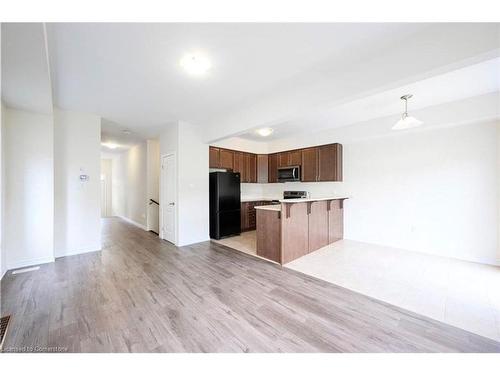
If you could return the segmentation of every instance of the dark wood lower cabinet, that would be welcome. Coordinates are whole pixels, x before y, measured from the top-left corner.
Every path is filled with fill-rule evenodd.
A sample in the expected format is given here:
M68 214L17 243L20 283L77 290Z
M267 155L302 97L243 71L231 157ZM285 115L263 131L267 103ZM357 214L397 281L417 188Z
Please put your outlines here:
M283 203L281 215L281 264L285 264L319 249L343 238L343 199L338 200L318 201L295 203Z
M307 203L309 207L308 238L308 251L312 252L321 248L329 244L329 213L327 209L327 201L315 201Z
M280 212L278 211L262 209L257 210L257 255L276 262L281 262L281 227Z
M295 203L293 204L282 204L281 235L281 263L284 264L303 256L309 253L309 239L307 203Z
M241 231L243 232L247 231L256 230L256 226L257 220L255 206L261 206L266 205L271 203L271 201L252 201L248 202L241 202Z

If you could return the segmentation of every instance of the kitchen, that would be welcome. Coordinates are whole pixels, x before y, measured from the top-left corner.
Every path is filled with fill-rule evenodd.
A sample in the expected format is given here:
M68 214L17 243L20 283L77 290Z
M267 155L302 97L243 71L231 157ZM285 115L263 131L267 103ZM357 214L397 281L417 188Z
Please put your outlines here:
M291 150L268 154L256 154L218 147L209 147L210 185L210 236L212 240L227 246L280 264L284 264L308 254L343 238L343 218L344 200L349 197L332 193L312 197L306 190L279 191L287 182L299 187L302 182L339 182L343 180L342 145L337 143L318 146ZM258 197L251 184L259 184L262 189Z

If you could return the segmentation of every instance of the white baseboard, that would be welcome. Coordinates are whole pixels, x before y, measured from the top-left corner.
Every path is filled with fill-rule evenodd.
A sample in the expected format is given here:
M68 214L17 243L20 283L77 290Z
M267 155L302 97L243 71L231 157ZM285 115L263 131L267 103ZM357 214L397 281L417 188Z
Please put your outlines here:
M19 261L11 263L8 263L6 268L5 273L10 270L26 267L31 266L48 263L54 262L55 258L53 256L49 257L45 257L26 260Z
M56 258L64 257L69 256L81 254L98 251L102 250L102 246L100 242L95 244L89 245L84 246L74 249L68 251L60 252L56 253Z
M119 215L115 215L118 217L123 220L128 222L146 231L147 231L146 226L135 221L131 219L124 216Z

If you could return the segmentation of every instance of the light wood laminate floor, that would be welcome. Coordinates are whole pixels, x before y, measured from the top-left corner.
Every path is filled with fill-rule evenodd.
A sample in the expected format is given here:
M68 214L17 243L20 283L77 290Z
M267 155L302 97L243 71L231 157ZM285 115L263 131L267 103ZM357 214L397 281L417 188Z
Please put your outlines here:
M146 232L119 219L103 219L103 251L57 259L55 263L42 265L39 271L15 275L10 272L1 280L2 315L11 314L12 320L5 346L5 351L56 350L81 352L337 352L500 352L500 343L404 310L348 290L210 242L179 248L158 239L156 235Z

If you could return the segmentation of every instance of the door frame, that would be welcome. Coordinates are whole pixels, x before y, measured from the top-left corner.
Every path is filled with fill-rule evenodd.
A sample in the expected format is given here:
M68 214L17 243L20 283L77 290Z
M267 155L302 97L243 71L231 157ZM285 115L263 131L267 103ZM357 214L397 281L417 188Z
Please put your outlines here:
M176 162L177 160L175 152L168 152L170 153L160 154L160 176L159 213L159 238L168 241L164 236L163 225L164 216L163 214L166 202L165 195L165 189L164 182L166 175L166 171L164 168L164 159L168 157L173 157L174 165L174 180L177 185L177 166ZM175 219L174 228L174 240L173 244L177 246L178 240L178 189L176 185L175 192L175 202L174 221Z

